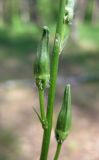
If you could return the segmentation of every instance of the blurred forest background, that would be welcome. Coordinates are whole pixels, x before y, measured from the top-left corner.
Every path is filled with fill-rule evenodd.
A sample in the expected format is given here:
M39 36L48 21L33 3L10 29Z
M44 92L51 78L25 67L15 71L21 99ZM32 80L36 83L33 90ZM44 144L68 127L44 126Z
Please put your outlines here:
M50 29L50 51L52 54L52 48L57 20L57 17L59 0L55 1L49 0L0 0L0 160L37 160L39 159L40 148L41 144L42 130L33 110L33 106L37 107L37 110L39 110L38 96L33 77L33 63L37 49L38 44L41 37L42 26L47 25ZM73 125L72 132L66 143L65 143L60 156L60 160L99 160L99 136L98 138L99 130L98 124L99 118L99 0L78 0L75 9L75 15L72 27L71 28L71 34L68 43L60 57L59 68L59 74L58 78L55 110L58 111L61 104L64 85L69 82L72 86L73 119ZM54 133L53 131L49 159L51 160L53 157L56 145L54 138ZM54 116L54 124L56 121L56 113Z

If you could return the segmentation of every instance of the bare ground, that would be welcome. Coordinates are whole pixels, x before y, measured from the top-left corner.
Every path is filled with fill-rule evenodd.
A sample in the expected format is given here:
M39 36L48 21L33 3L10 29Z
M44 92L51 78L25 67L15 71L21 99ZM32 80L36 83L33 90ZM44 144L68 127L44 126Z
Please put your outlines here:
M17 83L11 82L10 81L4 84L0 84L0 126L1 130L0 132L2 132L2 130L8 130L13 134L15 138L14 141L17 141L15 149L10 148L9 145L7 146L0 145L0 150L6 154L7 153L8 158L18 160L39 160L40 151L42 139L42 135L43 131L37 118L34 112L33 111L33 107L37 108L39 111L38 95L35 87L31 85ZM98 120L99 120L97 117L93 119L93 117L89 116L84 112L83 113L81 108L75 105L73 105L73 124L70 136L68 137L67 141L64 142L60 156L61 160L94 160L99 160L99 129ZM54 135L54 128L52 133L50 148L49 156L49 160L52 160L55 152L56 147L56 143ZM60 100L56 102L56 111L58 111L61 103ZM53 129L55 124L56 118L56 114L54 114L54 123ZM61 86L58 92L60 91L61 93ZM6 152L4 151L7 150Z

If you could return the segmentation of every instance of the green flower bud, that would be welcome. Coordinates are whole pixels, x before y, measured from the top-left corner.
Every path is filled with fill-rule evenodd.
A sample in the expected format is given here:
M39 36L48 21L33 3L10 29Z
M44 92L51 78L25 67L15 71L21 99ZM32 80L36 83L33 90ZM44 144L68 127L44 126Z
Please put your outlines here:
M71 98L70 85L68 84L65 89L64 94L63 100L62 107L58 116L56 128L55 132L56 140L59 142L57 143L62 143L64 141L68 135L70 131L71 125L71 116L72 118L71 113Z
M36 81L36 85L37 85L39 89L43 89L48 86L50 77L50 65L49 50L49 31L48 27L44 26L43 28L43 32L42 36L41 41L38 48L37 56L34 67L34 73Z

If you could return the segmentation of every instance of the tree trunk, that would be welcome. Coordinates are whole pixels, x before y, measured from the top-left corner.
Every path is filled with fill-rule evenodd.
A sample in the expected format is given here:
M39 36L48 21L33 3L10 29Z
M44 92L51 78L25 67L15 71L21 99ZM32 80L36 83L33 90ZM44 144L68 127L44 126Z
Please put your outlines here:
M38 19L37 13L36 0L29 0L29 7L30 17L30 21L35 21L33 20L37 21Z
M95 0L87 0L87 2L85 14L85 18L84 18L86 22L92 23L93 15L94 1Z
M12 20L12 8L11 3L12 5L12 0L3 0L3 17L4 23L9 24L11 24Z

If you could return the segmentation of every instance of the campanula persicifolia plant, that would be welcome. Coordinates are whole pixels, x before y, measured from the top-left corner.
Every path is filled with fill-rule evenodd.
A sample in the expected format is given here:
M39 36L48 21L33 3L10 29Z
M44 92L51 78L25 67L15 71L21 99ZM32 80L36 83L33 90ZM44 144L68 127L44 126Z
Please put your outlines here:
M58 67L59 57L70 34L70 30L74 14L74 8L75 0L60 0L59 5L59 10L57 22L55 37L54 41L52 57L49 54L49 35L50 33L48 27L46 26L43 27L43 31L41 40L39 45L38 48L37 54L34 66L34 73L36 85L38 89L40 106L40 114L35 111L37 114L40 121L41 122L44 133L43 134L43 138L41 151L40 160L47 160L48 158L48 154L50 141L52 126L53 113L55 96L56 86ZM62 106L60 112L58 116L55 132L55 135L57 143L57 147L55 155L54 160L58 160L61 147L64 141L67 137L70 131L71 125L71 93L70 86L68 83L65 88ZM46 88L49 88L48 94L47 111L45 111L44 94Z

